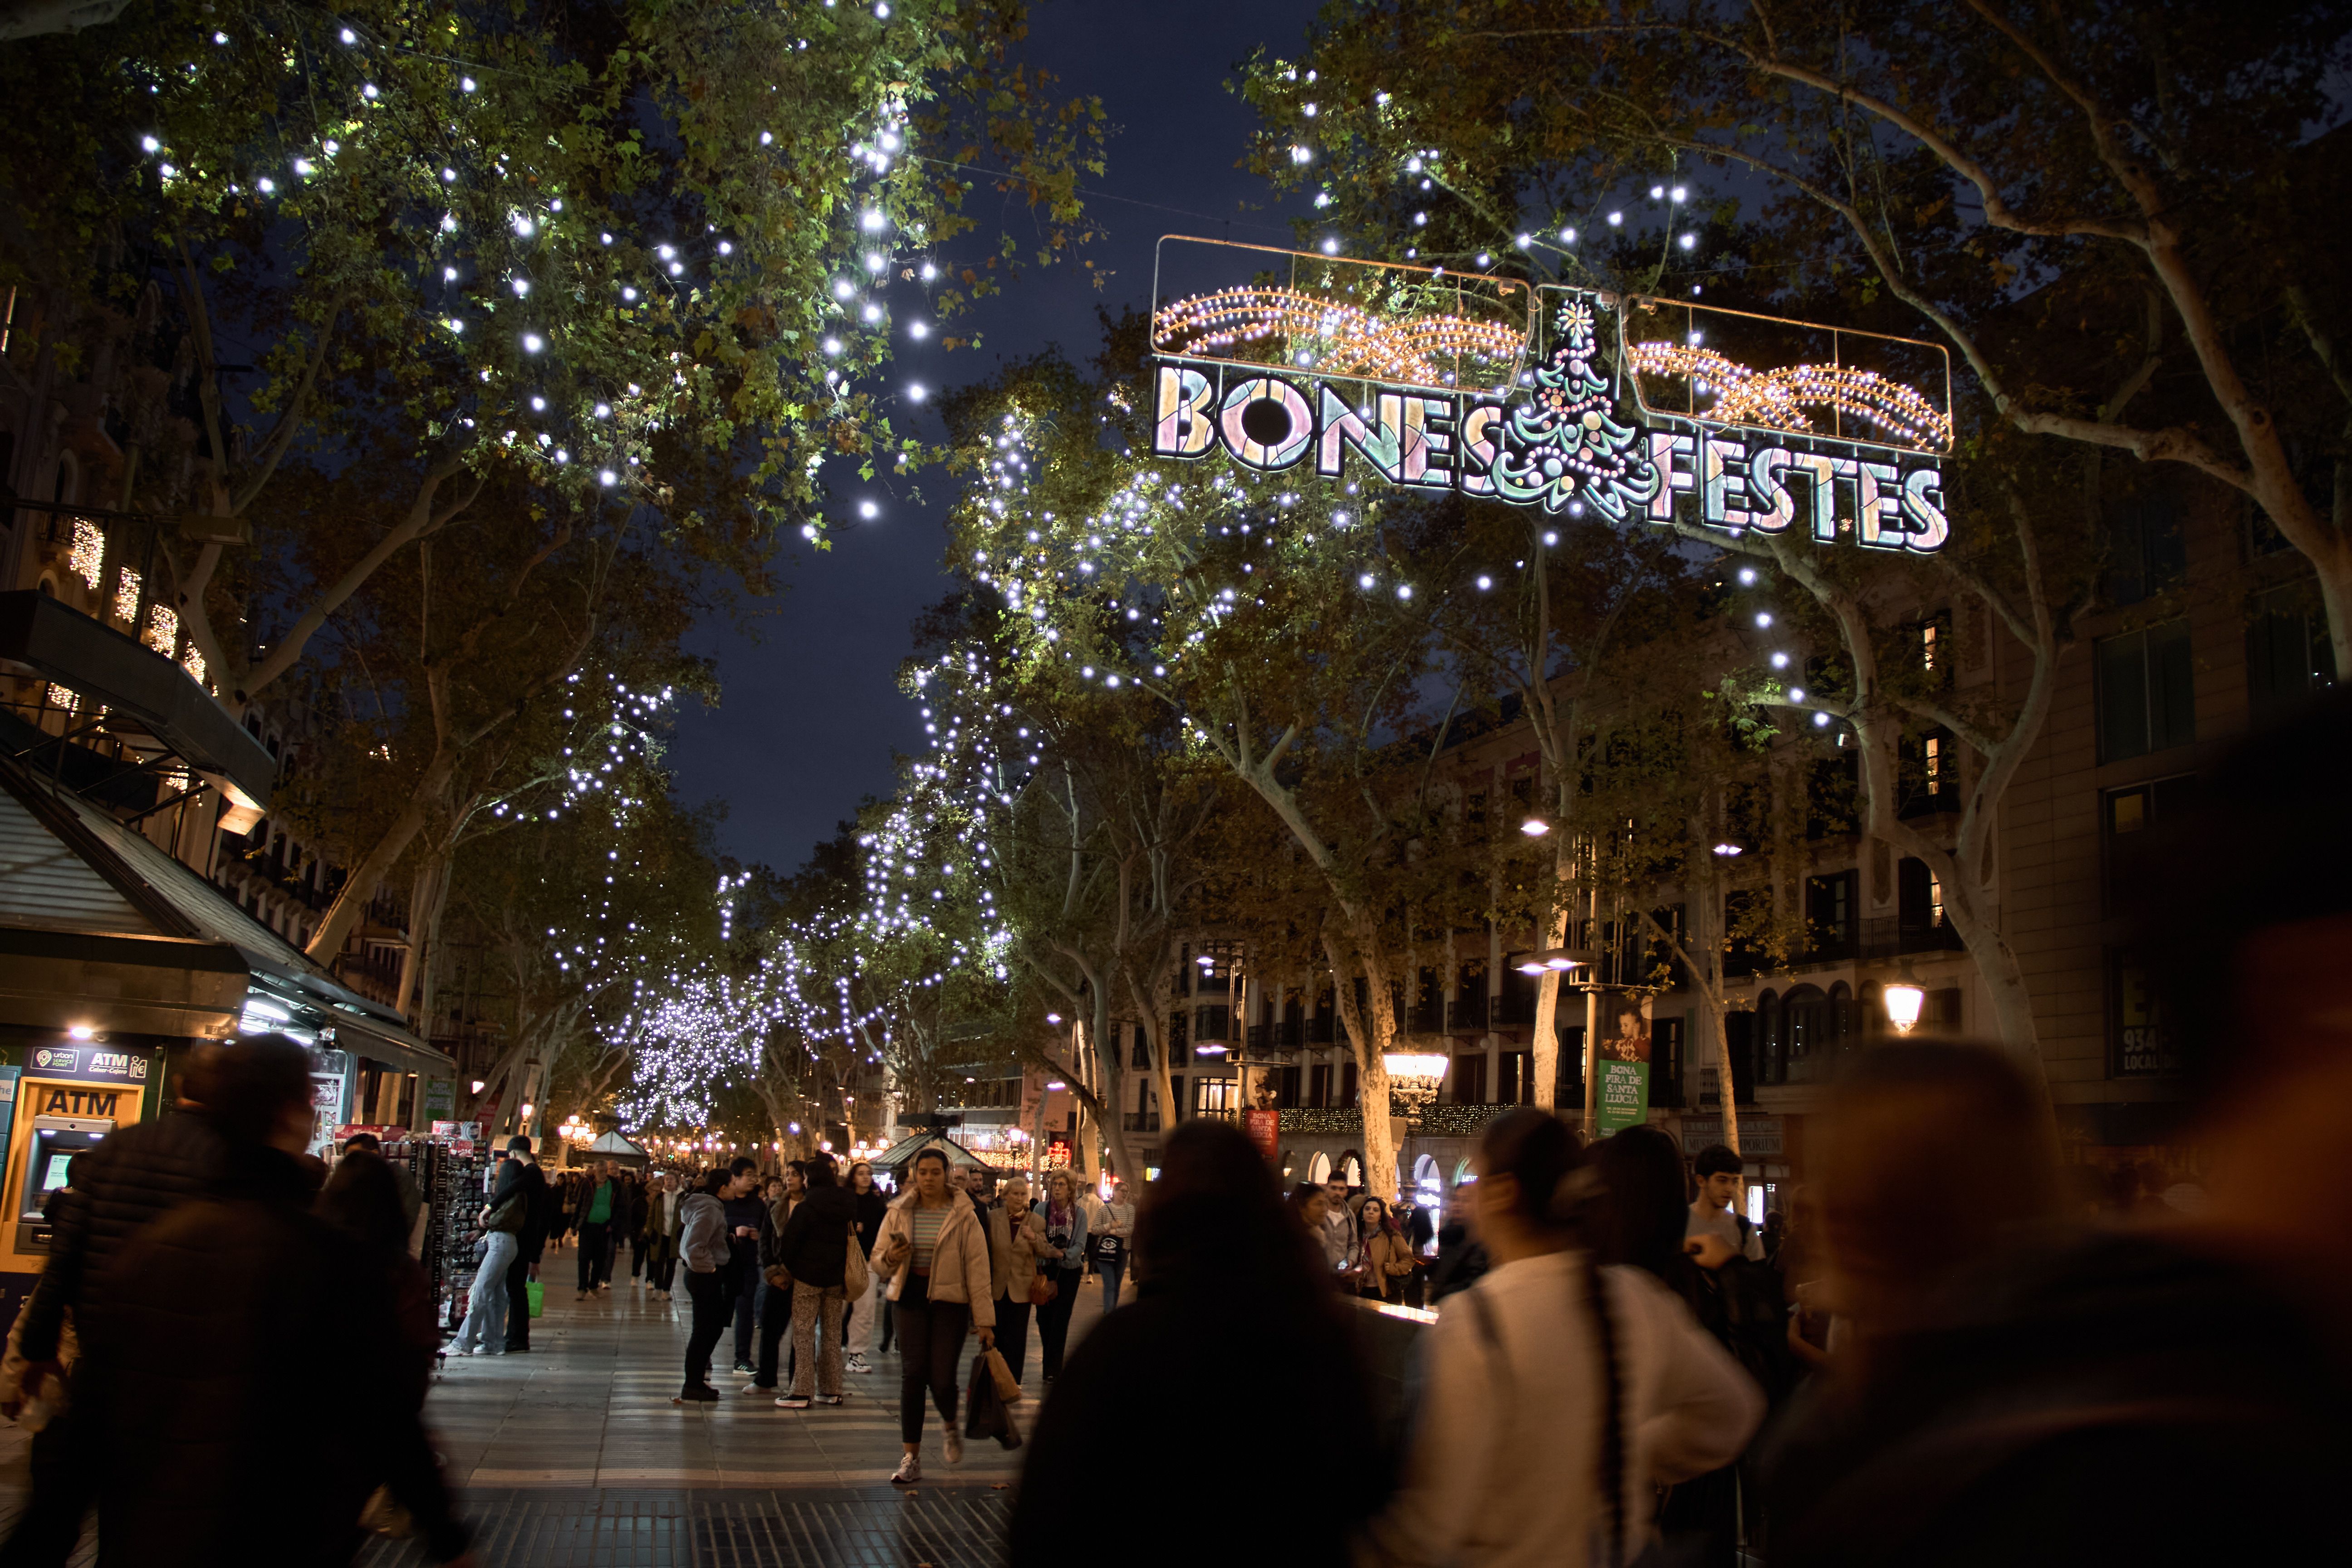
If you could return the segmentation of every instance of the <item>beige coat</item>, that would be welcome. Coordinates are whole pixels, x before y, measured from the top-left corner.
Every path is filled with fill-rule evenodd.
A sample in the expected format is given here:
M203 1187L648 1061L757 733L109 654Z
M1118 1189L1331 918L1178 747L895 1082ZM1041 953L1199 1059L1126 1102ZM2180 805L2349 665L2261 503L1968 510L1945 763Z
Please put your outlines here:
M1017 1232L1012 1227L1008 1212L1001 1207L990 1211L989 1230L993 1299L1026 1302L1046 1240L1043 1220L1034 1206L1025 1212Z
M988 1244L970 1198L951 1190L946 1217L939 1235L927 1289L929 1300L968 1303L975 1327L994 1328L993 1293ZM912 1227L909 1211L918 1198L911 1190L891 1205L877 1235L874 1253L877 1264L902 1239L909 1249L885 1288L887 1300L898 1301L912 1267Z
M1402 1237L1392 1235L1383 1230L1376 1230L1367 1236L1364 1244L1364 1259L1371 1285L1383 1285L1387 1280L1403 1278L1412 1272L1413 1259L1410 1240Z

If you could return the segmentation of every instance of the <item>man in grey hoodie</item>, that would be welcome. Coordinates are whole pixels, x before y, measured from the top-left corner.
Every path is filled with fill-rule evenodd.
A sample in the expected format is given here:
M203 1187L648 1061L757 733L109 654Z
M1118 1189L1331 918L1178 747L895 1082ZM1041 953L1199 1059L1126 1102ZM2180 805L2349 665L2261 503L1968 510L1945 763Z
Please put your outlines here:
M707 1173L697 1190L685 1200L680 1248L692 1310L692 1324L688 1343L682 1391L674 1403L712 1403L720 1397L708 1382L711 1354L726 1327L731 1303L728 1268L730 1258L725 1202L751 1193L759 1180L756 1169L739 1172L719 1169Z

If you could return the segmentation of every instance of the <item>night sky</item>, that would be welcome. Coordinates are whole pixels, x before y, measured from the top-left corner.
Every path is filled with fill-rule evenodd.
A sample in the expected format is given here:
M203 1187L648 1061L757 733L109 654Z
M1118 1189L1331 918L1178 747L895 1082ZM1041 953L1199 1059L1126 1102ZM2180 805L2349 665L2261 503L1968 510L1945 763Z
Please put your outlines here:
M1313 0L1036 0L1026 58L1060 77L1059 94L1098 93L1114 128L1104 177L1086 180L1091 217L1108 233L1083 253L1114 274L1103 291L1092 290L1075 264L1030 273L1005 295L957 321L954 331L981 328L983 347L950 354L908 342L902 326L920 310L911 290L893 297L899 357L887 375L891 385L953 386L1055 343L1083 360L1098 346L1095 309L1149 304L1153 246L1162 233L1194 234L1286 246L1288 214L1307 210L1297 201L1278 208L1265 184L1236 167L1255 118L1225 83L1257 46L1296 57L1317 6ZM835 476L835 516L853 515L856 500L875 499L881 515L838 536L830 553L788 563L782 597L755 607L764 616L750 636L725 623L705 626L693 647L718 660L725 703L715 712L688 708L671 754L683 800L728 804L719 842L729 855L790 872L866 798L892 789L895 752L919 749L919 719L894 683L914 616L950 587L940 570L950 489L943 475L919 476L926 501L919 506L846 470ZM995 237L985 223L956 247L980 253Z

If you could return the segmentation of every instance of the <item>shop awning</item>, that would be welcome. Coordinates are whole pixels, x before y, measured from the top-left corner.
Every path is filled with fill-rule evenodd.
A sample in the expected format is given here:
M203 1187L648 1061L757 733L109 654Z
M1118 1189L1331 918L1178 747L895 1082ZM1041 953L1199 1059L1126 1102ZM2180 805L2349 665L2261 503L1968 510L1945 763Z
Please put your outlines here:
M214 1037L283 1026L298 1037L332 1032L335 1046L405 1071L451 1077L456 1065L411 1034L400 1015L359 994L130 825L10 761L0 760L0 1023L58 1029L78 1026L133 1033Z
M17 662L128 719L216 784L228 786L253 808L268 807L277 770L276 758L178 665L133 638L34 589L0 593L0 657Z

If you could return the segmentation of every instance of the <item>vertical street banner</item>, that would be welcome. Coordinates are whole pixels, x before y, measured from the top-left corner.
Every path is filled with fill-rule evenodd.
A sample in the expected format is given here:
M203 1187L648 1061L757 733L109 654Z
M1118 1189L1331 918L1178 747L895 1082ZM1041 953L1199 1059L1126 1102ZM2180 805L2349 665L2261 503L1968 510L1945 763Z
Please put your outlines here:
M1646 994L1628 994L1603 1002L1602 1035L1596 1050L1599 1077L1596 1100L1596 1134L1604 1137L1647 1121L1651 1046L1650 999Z
M1279 1163L1279 1110L1268 1108L1251 1108L1242 1111L1243 1130L1271 1166Z

